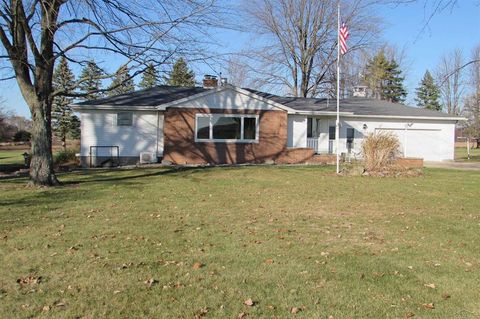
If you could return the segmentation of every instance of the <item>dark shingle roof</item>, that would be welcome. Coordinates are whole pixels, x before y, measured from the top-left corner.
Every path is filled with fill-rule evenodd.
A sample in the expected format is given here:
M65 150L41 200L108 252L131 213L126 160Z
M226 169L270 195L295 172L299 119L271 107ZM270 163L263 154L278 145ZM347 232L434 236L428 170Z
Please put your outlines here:
M104 105L129 107L142 106L155 106L170 102L191 96L208 90L201 87L191 87L169 86L156 86L156 87L115 96L77 103L78 106L86 105L93 106Z
M437 111L414 107L407 106L402 104L379 100L366 98L355 97L340 100L340 111L352 113L355 115L371 115L398 116L439 117L450 118L454 116ZM276 102L298 111L315 112L315 111L336 112L336 99L328 99L322 98L283 97L246 88L247 91Z
M77 103L77 106L107 106L128 107L153 107L185 98L210 90L200 87L160 86L120 95ZM402 116L435 117L440 117L451 118L452 116L441 112L413 107L406 106L402 104L364 98L347 98L340 101L340 111L352 113L356 115ZM317 111L330 112L336 112L336 99L290 97L284 97L247 88L243 89L257 95L298 111L313 112Z

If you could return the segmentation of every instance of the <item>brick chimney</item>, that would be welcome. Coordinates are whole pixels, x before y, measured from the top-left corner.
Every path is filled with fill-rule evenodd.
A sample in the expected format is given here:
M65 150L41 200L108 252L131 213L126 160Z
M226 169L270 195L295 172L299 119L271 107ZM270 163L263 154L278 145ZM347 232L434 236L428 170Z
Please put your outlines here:
M203 87L206 88L216 88L218 85L218 80L216 76L212 75L204 75L203 82Z

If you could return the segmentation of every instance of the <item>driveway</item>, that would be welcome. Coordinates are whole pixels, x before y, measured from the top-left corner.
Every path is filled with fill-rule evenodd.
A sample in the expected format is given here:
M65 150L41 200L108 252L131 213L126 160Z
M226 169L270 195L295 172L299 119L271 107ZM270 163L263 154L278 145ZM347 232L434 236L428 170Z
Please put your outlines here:
M459 169L460 170L471 170L480 171L480 162L476 162L464 161L461 162L457 161L433 162L425 161L424 163L424 167L437 168Z

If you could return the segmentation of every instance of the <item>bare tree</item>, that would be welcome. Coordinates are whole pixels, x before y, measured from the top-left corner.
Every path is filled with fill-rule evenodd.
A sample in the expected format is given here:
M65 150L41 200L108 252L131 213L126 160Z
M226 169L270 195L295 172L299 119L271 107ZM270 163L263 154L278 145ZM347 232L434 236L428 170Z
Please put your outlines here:
M448 114L457 115L461 112L461 103L464 91L464 77L461 66L463 65L463 54L461 50L457 49L451 53L443 56L438 66L435 74L437 83L440 87L442 104L445 110Z
M241 87L252 87L250 75L251 71L247 63L241 56L235 55L231 57L226 61L227 68L226 71L229 83L236 86Z
M471 64L469 78L469 85L471 89L471 93L465 98L464 115L468 118L468 122L466 124L466 129L468 136L477 140L477 148L480 148L480 45L477 45L472 51L471 60L477 62Z
M331 88L335 68L337 44L337 0L254 0L248 2L247 14L250 21L249 30L254 32L267 44L252 52L251 60L258 65L255 76L259 86L272 86L284 88L293 96L316 96ZM379 22L369 9L375 1L363 0L342 1L342 19L348 26L350 31L349 48L353 51L366 45L373 37Z
M136 71L132 73L132 77L144 71L142 66L149 62L163 63L176 54L198 57L203 49L197 39L206 37L205 27L210 26L218 21L213 15L217 8L214 0L152 0L136 1L104 0L5 0L0 5L0 40L3 45L3 51L0 57L11 66L12 75L4 77L15 79L30 110L32 119L32 156L30 173L31 183L35 185L57 185L58 181L53 171L51 143L51 108L53 97L67 93L60 90L54 91L52 87L52 77L55 61L64 55L71 63L87 64L90 55L102 52L110 58L116 57Z

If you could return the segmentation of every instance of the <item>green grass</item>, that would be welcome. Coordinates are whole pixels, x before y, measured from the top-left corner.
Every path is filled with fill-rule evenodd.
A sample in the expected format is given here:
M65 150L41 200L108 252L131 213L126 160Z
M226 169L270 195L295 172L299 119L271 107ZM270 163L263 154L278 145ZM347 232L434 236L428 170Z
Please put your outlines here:
M427 169L423 178L400 178L336 177L331 167L273 167L255 167L172 170L162 169L77 173L60 176L65 186L52 189L28 189L22 180L0 181L0 318L193 318L206 308L205 318L237 318L240 312L248 313L247 318L289 318L291 306L303 309L295 318L402 318L412 311L417 318L478 318L480 314L480 228L480 173L439 169ZM40 283L20 285L15 281L28 275L41 276ZM243 304L249 297L257 303L251 308ZM150 286L144 282L152 278L159 282ZM434 303L436 309L427 309L422 304ZM205 265L199 269L191 268L197 261ZM435 289L424 286L433 282Z
M471 148L470 151L470 159L468 159L467 148L465 147L458 147L456 148L455 149L455 159L461 161L468 161L466 160L473 161L480 161L480 148Z
M24 163L24 159L22 155L25 151L26 150L0 150L0 165L3 164L22 164Z

